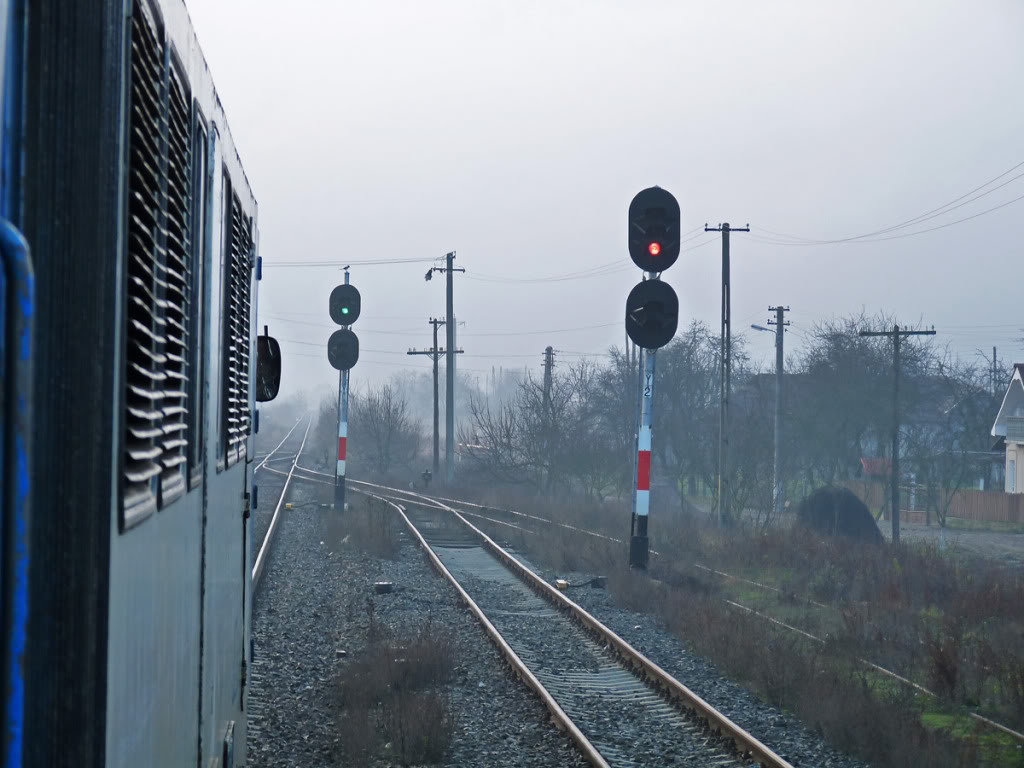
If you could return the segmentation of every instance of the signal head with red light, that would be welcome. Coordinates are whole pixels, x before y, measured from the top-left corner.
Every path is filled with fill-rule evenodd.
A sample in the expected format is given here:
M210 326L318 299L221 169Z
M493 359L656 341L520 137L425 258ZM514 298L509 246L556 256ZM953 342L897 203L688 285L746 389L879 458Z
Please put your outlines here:
M673 265L680 253L680 211L678 203L672 194L658 186L643 190L634 197L629 207L628 220L628 244L630 256L636 265L646 272L661 272Z

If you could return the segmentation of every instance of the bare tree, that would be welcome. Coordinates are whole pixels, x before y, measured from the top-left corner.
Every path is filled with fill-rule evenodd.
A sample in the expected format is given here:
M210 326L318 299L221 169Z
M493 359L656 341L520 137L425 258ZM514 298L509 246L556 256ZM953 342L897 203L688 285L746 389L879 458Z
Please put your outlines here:
M423 442L423 431L420 423L411 418L406 399L396 386L387 384L353 395L350 401L350 424L349 431L356 455L365 459L373 469L382 474L386 474L396 466L408 468L420 452Z
M495 407L480 398L471 399L472 437L463 433L463 440L470 455L494 476L509 482L524 483L549 492L566 493L575 488L585 494L602 496L615 486L615 473L623 457L614 453L612 435L603 428L599 409L595 407L595 394L599 386L600 368L583 360L553 374L550 388L545 392L543 385L530 375L520 382L513 396Z
M945 526L948 513L957 495L984 475L989 457L989 430L993 416L998 407L998 399L989 388L991 374L987 364L984 368L971 361L957 361L947 353L944 359L936 361L936 370L927 380L928 395L919 406L919 412L906 432L907 453L917 481L925 486L927 521L934 510L940 526Z

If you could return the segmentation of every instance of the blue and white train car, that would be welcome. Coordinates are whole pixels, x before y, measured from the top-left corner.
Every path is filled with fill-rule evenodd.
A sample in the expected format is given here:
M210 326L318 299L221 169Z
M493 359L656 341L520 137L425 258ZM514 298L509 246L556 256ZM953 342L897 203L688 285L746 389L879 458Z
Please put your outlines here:
M251 571L248 523L252 477L254 401L275 395L281 368L256 357L256 300L259 273L257 207L183 0L0 0L0 39L4 44L0 252L4 261L0 285L0 431L0 567L4 655L4 766L227 766L244 764Z

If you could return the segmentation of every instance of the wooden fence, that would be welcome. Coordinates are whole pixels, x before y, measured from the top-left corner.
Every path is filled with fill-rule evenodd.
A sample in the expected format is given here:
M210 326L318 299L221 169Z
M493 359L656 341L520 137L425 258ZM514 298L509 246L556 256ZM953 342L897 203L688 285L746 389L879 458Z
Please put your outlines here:
M949 516L973 521L1019 523L1024 522L1022 511L1024 494L1007 493L994 491L962 490L957 493L950 508Z
M949 517L982 522L1024 523L1024 494L1012 494L996 491L983 491L971 489L962 489L955 492L948 513ZM875 514L884 509L888 520L889 483L854 480L846 484ZM927 499L926 489L901 488L900 498L901 516L908 522L924 522Z

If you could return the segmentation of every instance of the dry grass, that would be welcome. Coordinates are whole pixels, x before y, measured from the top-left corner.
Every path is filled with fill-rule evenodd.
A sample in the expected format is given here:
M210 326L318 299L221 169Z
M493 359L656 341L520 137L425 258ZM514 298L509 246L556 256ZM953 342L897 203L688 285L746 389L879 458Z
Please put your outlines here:
M332 548L336 551L347 545L355 548L375 557L391 560L397 559L401 548L400 528L393 511L380 501L351 494L348 511L341 513L332 510L328 512L327 529L327 536Z
M402 643L375 626L371 601L367 602L371 628L369 645L355 658L343 665L338 678L338 725L344 764L354 759L367 761L370 756L384 753L404 766L440 762L449 747L454 733L455 721L450 703L444 693L444 684L451 680L454 667L454 649L451 639L428 619L415 634Z

